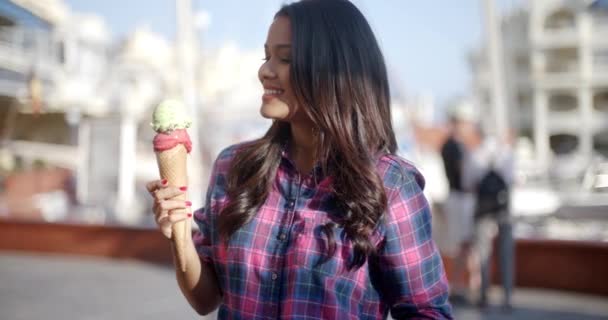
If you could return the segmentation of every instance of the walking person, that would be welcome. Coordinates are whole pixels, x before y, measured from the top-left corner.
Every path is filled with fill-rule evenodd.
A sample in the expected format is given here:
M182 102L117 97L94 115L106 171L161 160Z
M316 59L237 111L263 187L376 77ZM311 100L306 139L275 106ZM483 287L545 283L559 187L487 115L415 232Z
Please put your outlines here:
M488 292L491 282L491 259L493 251L493 240L497 235L498 258L501 284L503 289L503 309L512 310L512 304L511 300L514 280L514 245L512 221L509 199L513 180L513 156L509 143L499 144L495 138L487 137L466 168L468 176L476 187L475 223L474 242L473 248L478 261L480 282L478 303L481 308L488 305Z
M396 155L396 143L390 116L390 95L385 64L375 37L365 18L354 5L345 0L304 0L283 6L275 16L267 35L264 58L258 75L264 91L260 113L274 122L262 138L226 148L215 161L204 208L195 212L193 217L199 229L187 243L186 272L176 271L178 283L185 297L197 312L204 315L219 307L218 318L224 319L386 319L389 312L394 319L452 319L447 280L441 258L432 237L430 208L423 194L424 179L412 164ZM188 203L171 199L187 191L187 186L169 186L163 181L150 181L148 190L154 198L154 211L157 222L165 237L171 238L171 224L190 217Z

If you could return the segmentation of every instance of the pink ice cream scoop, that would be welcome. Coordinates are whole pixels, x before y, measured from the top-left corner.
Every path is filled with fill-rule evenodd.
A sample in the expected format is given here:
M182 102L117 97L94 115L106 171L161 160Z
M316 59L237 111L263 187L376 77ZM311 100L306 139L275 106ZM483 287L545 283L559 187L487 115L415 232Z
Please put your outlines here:
M156 134L153 140L154 152L160 152L165 151L173 148L179 144L183 144L189 154L192 148L192 143L188 133L185 129L177 129L169 132L165 133L160 132Z

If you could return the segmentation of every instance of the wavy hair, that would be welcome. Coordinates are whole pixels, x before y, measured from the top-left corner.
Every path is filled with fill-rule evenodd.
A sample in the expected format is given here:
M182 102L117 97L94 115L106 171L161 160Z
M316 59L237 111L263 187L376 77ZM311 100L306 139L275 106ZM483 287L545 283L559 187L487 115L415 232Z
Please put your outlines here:
M347 237L353 243L353 254L348 265L349 269L362 267L375 248L370 238L387 206L387 199L381 178L376 171L376 162L381 154L395 154L396 143L391 123L389 83L383 56L370 26L359 10L347 0L304 0L283 6L274 17L288 17L291 21L292 43L290 73L291 81L297 102L312 120L318 131L317 157L324 171L333 178L333 192L342 215L337 221L326 224L322 229L328 240L325 261L335 254L336 246L332 230L337 225L343 227ZM218 224L220 235L226 239L254 217L270 191L280 161L283 144L290 138L289 123L275 121L264 136L243 146L233 161L227 177L227 195L230 200L219 216Z

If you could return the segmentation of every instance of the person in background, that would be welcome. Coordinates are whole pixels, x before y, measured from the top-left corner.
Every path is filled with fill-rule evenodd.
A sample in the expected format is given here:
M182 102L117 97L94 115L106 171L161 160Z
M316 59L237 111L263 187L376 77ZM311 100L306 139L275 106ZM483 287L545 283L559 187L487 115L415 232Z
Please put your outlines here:
M480 307L485 307L488 303L488 291L490 284L491 259L493 250L493 240L498 235L498 257L501 282L503 290L503 308L508 311L512 308L511 300L514 278L514 243L512 231L512 220L509 208L510 191L513 183L513 154L510 141L506 138L500 140L491 135L484 138L482 145L472 154L470 160L466 162L464 167L463 182L466 187L475 189L475 203L473 249L475 258L478 262L478 267L473 269L472 276L480 280L478 296L478 303Z
M449 110L449 134L441 149L441 155L443 160L445 172L449 185L449 194L443 207L447 223L447 245L443 252L453 259L453 266L450 280L451 294L455 302L466 302L471 287L468 280L467 275L470 268L470 251L473 233L473 214L474 198L470 188L466 188L463 182L463 172L465 163L469 157L469 146L472 134L477 125L472 106L468 101L463 99L453 104Z
M264 45L265 52L258 76L264 89L260 113L274 122L263 137L226 148L215 161L204 208L195 212L193 218L200 229L188 240L186 273L176 269L178 283L185 297L197 312L205 315L219 307L218 318L224 319L386 319L389 312L394 319L452 319L447 280L441 258L432 237L430 206L423 194L424 178L412 164L396 155L396 141L391 123L390 92L384 59L371 28L359 10L347 0L305 0L284 5L274 17ZM166 238L171 238L171 224L189 218L189 203L171 199L187 191L187 186L170 186L159 180L149 182L147 188L153 197L156 222Z

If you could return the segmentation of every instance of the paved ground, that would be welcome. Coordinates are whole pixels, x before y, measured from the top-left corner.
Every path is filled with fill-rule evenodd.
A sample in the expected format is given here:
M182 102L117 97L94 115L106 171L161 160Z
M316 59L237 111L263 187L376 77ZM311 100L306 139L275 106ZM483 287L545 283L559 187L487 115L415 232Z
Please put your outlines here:
M147 264L139 262L130 262L93 258L35 255L7 252L0 252L0 319L7 320L46 319L50 320L67 319L73 320L142 319L150 320L187 319L200 319L190 308L181 296L173 277L173 271L166 267ZM515 309L509 314L503 313L499 307L490 307L484 314L472 307L456 306L456 319L479 320L525 319L588 320L608 319L608 298L580 295L567 294L559 292L518 289L514 298ZM500 291L494 290L490 294L491 301L500 301Z

